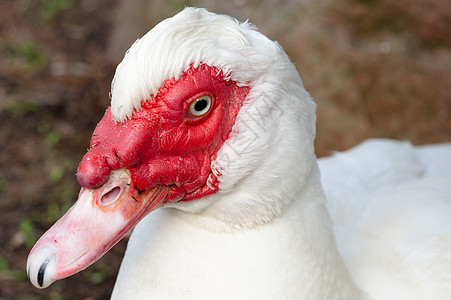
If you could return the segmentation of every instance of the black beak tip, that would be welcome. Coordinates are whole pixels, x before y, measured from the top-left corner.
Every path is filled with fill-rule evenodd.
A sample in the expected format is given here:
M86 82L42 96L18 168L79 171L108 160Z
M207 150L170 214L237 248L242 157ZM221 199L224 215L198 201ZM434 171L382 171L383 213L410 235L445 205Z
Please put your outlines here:
M37 277L38 286L43 287L44 282L44 278L45 272L47 266L50 261L50 259L48 256L41 265L38 272Z

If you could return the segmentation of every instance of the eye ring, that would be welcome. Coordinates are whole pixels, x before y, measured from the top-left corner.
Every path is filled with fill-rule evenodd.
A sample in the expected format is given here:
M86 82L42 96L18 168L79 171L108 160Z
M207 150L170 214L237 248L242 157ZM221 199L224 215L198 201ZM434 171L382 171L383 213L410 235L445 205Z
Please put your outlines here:
M204 116L208 114L213 106L213 101L212 96L211 96L207 94L203 94L190 103L187 111L188 115L192 118L199 118Z

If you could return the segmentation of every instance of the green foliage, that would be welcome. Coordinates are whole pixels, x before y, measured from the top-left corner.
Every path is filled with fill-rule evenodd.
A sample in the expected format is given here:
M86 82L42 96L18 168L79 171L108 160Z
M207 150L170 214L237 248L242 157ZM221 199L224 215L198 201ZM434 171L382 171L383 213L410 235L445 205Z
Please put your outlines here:
M73 1L71 0L49 0L44 2L43 6L41 8L40 14L42 19L49 21L53 20L56 16L62 12L66 11L68 9L73 5Z
M70 202L74 197L76 194L76 192L72 184L67 184L62 191L60 195L60 196L66 203L70 203Z
M47 59L46 55L42 52L38 46L31 42L26 42L18 44L15 48L15 54L17 58L21 58L24 59L27 64L32 67L39 67L46 64L47 63Z
M95 264L89 269L85 271L84 276L90 280L93 284L99 284L105 281L110 271L108 265L107 265L102 262L98 262Z
M107 274L106 272L98 271L99 272L94 272L90 277L91 282L94 284L98 284L102 283L105 279Z
M53 300L65 300L69 298L56 291L52 291L50 294L50 299Z
M46 143L49 147L53 147L58 143L60 139L60 135L56 132L54 131L50 131L52 132L49 132L46 138Z
M43 119L44 120L40 120L38 124L37 129L39 133L45 133L49 131L50 129L50 125L47 121Z
M7 108L9 113L14 116L21 116L26 114L27 113L36 111L37 107L37 105L35 102L31 101L27 101L19 103L10 106Z
M48 58L46 54L42 50L40 47L31 41L20 41L0 40L0 51L4 51L5 54L8 54L10 63L14 70L21 75L25 75L27 76L32 75L42 70L46 66L48 62Z
M50 202L52 203L48 204L46 213L44 214L43 218L46 223L53 223L55 222L63 216L66 211L67 211L68 207L65 206L61 207L56 203L54 202Z
M47 226L49 226L53 224L64 215L65 212L70 208L71 204L67 203L63 205L61 205L54 201L51 201L47 206L47 210L44 212L34 212L31 219L37 223L44 224Z
M23 270L14 270L12 273L12 277L14 281L22 282L27 280L27 275L25 271Z
M10 269L10 265L8 261L2 257L0 255L0 272L9 270Z
M64 174L64 170L62 166L58 165L54 165L49 175L49 180L54 183L56 183L59 181L60 181Z
M19 227L20 231L24 234L26 238L25 242L26 246L30 248L34 245L37 240L36 237L35 228L33 223L29 218L25 218L20 221Z

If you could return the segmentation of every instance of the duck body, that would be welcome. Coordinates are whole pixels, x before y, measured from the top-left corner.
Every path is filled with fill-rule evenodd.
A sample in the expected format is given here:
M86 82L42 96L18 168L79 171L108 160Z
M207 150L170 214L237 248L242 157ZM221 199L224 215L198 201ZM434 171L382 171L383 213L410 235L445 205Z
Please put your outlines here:
M37 243L30 253L27 264L27 273L34 286L41 288L84 269L98 259L135 226L112 295L112 299L384 299L449 299L451 271L451 145L415 147L407 143L388 140L370 140L348 151L317 160L314 151L316 105L306 90L295 68L279 44L268 39L247 22L241 23L227 16L212 14L203 9L187 8L174 17L163 21L132 46L117 69L112 85L112 103L94 132L89 150L78 167L77 178L82 187L77 202Z
M129 241L128 247L115 286L112 299L128 299L133 296L143 300L147 297L179 299L316 299L359 299L359 294L353 284L339 254L334 247L334 238L331 231L327 212L324 206L314 201L295 201L274 221L251 228L229 231L216 231L200 226L196 217L172 208L166 208L148 216L136 227ZM300 197L310 197L310 193L320 196L315 189L303 190Z
M317 171L313 172L308 189L301 192L281 216L270 223L253 228L229 232L212 231L196 224L196 217L170 208L162 209L146 217L135 229L128 246L113 295L113 299L126 299L132 296L156 295L155 297L206 299L323 299L447 299L450 291L451 250L451 173L451 144L414 147L410 143L383 139L367 140L353 149L317 160L321 171L321 181L328 199L327 208L320 204L324 202ZM176 282L169 293L165 282ZM335 238L340 254L334 253ZM340 257L344 258L345 268ZM329 223L329 211L332 219ZM144 274L137 277L132 274Z
M380 139L366 141L350 150L319 160L324 189L328 199L328 209L333 220L333 226L338 248L343 257L355 283L373 299L448 299L451 289L451 217L451 144L443 144L423 146L413 146L408 142Z

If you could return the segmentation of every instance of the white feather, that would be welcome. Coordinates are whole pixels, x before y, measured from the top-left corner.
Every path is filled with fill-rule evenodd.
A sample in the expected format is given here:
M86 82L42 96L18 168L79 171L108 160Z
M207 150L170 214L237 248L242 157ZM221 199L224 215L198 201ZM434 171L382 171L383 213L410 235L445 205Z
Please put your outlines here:
M329 203L328 207L333 220L338 247L357 285L364 290L375 299L448 299L451 291L451 212L451 145L424 146L417 148L408 143L389 140L370 140L346 152L337 154L333 157L319 160L322 176L322 181Z
M117 122L121 122L131 117L134 111L139 109L143 100L149 100L151 95L156 94L164 81L172 78L176 78L192 64L197 65L202 62L220 67L225 74L230 74L231 79L242 84L247 84L260 75L272 63L272 59L260 53L258 49L251 44L258 32L253 30L253 26L248 23L239 24L236 20L228 16L211 14L202 9L187 8L175 16L160 23L140 39L135 42L127 52L122 62L118 65L111 89L111 102L113 119ZM272 50L277 52L277 47L271 43ZM193 32L197 33L193 40ZM222 38L218 39L219 34Z
M219 175L220 189L216 194L194 201L177 203L153 213L142 220L133 233L112 296L116 299L327 299L448 299L451 292L451 145L415 148L408 143L385 140L371 140L343 153L319 161L319 168L314 153L315 119L315 105L291 62L278 44L269 40L248 23L241 24L229 17L213 14L201 9L187 8L176 16L161 23L133 45L118 68L112 87L112 113L117 122L124 121L140 108L141 101L156 93L164 80L178 76L192 64L196 65L202 62L219 67L233 80L250 86L251 90L237 118L230 137L223 145L211 167ZM327 205L321 182L328 198Z

